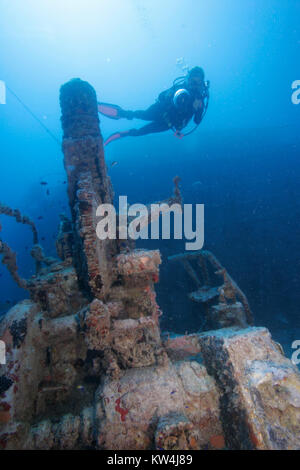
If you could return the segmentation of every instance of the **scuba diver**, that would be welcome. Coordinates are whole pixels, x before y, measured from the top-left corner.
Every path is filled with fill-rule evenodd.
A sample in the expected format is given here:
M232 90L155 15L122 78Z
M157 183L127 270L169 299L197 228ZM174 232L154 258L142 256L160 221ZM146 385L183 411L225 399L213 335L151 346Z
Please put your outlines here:
M106 103L98 103L98 111L102 114L110 118L115 119L125 118L131 120L135 118L151 122L140 128L121 132L117 132L108 137L104 143L106 145L115 140L129 136L140 136L158 132L163 132L170 129L173 129L175 136L179 138L192 133L200 124L207 110L209 97L209 82L204 80L205 77L203 69L197 66L191 69L186 77L179 77L174 80L172 87L162 92L154 104L147 109L134 111L124 110L119 106ZM193 117L196 126L190 131L185 134L181 132Z

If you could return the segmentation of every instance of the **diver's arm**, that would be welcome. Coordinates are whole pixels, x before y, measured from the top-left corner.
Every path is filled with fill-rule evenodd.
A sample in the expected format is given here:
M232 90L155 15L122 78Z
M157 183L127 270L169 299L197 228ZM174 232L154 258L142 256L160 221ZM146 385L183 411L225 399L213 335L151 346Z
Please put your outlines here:
M204 105L202 100L194 100L197 102L194 102L194 106L193 106L195 111L194 116L194 123L198 125L201 122L203 114L204 109Z

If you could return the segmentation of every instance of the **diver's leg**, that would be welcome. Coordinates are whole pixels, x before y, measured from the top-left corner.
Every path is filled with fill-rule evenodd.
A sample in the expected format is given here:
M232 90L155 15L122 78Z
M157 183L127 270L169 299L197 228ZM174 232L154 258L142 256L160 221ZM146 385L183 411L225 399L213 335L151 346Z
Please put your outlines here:
M161 119L161 115L163 114L163 110L160 103L158 101L145 110L136 110L138 111L125 110L119 106L107 103L98 102L98 111L102 114L109 118L117 120L121 118L125 118L131 120L134 118L140 119L148 121L157 121Z
M171 128L165 123L161 122L152 122L144 126L139 129L132 129L128 131L127 130L127 135L130 136L141 136L153 133L162 132L166 131L167 130Z
M121 109L119 112L119 116L127 119L131 120L135 118L148 121L159 121L163 112L160 103L157 102L153 104L150 107L145 110L136 110L138 111L125 110Z
M161 107L159 103L155 103L145 110L141 110L133 111L133 117L139 119L149 121L157 121L161 115Z
M152 122L148 124L139 129L133 129L126 131L116 132L107 138L105 142L104 143L105 146L112 142L113 141L118 140L118 139L130 136L141 136L153 133L162 132L166 131L167 130L171 128L165 123L161 122Z
M109 118L117 120L121 118L131 119L136 118L151 121L159 120L159 116L161 115L160 107L158 103L155 103L145 110L140 110L136 111L126 110L117 105L102 102L98 102L98 111L102 114Z

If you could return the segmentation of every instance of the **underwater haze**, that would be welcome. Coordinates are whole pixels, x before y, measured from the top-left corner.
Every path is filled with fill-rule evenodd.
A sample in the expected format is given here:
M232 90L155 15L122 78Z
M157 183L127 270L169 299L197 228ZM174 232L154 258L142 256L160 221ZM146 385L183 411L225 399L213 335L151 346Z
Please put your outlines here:
M47 255L54 256L60 212L69 214L66 179L60 142L62 138L59 101L59 87L75 76L87 81L96 89L98 100L117 104L129 110L145 109L155 101L160 92L170 87L175 79L197 65L203 67L206 79L210 81L210 100L206 116L197 131L179 140L170 131L141 137L130 137L110 144L106 149L106 161L116 196L127 195L130 203L147 203L168 198L173 190L173 179L177 174L181 179L181 190L185 203L205 204L205 248L213 252L247 296L255 317L255 323L269 328L275 339L283 345L288 357L292 355L291 343L300 338L300 256L299 252L300 238L300 106L292 101L292 84L300 78L300 1L262 0L171 0L0 0L0 41L1 45L0 78L6 85L6 104L0 104L0 201L29 215L37 225L41 241ZM179 333L198 331L203 325L203 319L197 307L187 296L195 287L185 273L169 264L167 257L184 251L184 240L139 241L138 246L160 249L162 255L161 278L156 287L158 303L162 310L161 325L163 330ZM0 215L0 238L15 250L20 274L26 278L34 273L34 263L30 255L32 235L28 227L17 223L13 218ZM27 293L16 286L5 267L0 265L0 315L5 313L15 302L27 297ZM101 132L105 138L114 132L142 126L143 121L111 120L100 116Z

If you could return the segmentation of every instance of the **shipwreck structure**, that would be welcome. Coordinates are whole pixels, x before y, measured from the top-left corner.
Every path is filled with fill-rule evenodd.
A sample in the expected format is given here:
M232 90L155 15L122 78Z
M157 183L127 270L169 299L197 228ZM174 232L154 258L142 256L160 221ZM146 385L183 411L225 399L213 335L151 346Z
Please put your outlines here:
M206 250L202 250L195 252L188 252L168 257L169 261L181 264L188 275L192 283L196 285L196 290L188 294L189 299L198 304L204 306L205 318L205 329L218 329L228 327L238 327L243 328L254 324L254 318L249 305L247 298L226 270L212 253Z
M195 301L218 300L212 307L215 312L215 329L192 335L174 335L162 341L159 324L160 310L156 302L154 286L159 280L160 251L136 250L131 242L117 240L99 240L96 235L96 209L100 203L113 201L112 187L106 172L95 90L87 83L75 78L61 88L64 163L68 178L68 191L72 220L62 217L56 245L59 259L47 258L39 245L35 228L29 219L17 213L18 221L31 225L34 236L33 256L36 263L36 275L26 281L18 276L15 253L0 239L0 255L16 281L30 292L30 299L16 304L0 322L0 338L6 346L6 364L0 365L0 449L181 449L300 449L300 376L297 368L283 354L266 329L253 327L251 312L246 298L212 254L204 253L194 255L203 270L204 262L209 262L224 281L217 286L201 283L191 268L191 260L181 254L175 261L182 261L198 286L193 295ZM180 193L175 179L175 194L168 200L180 202ZM3 205L2 214L15 216L15 212Z

